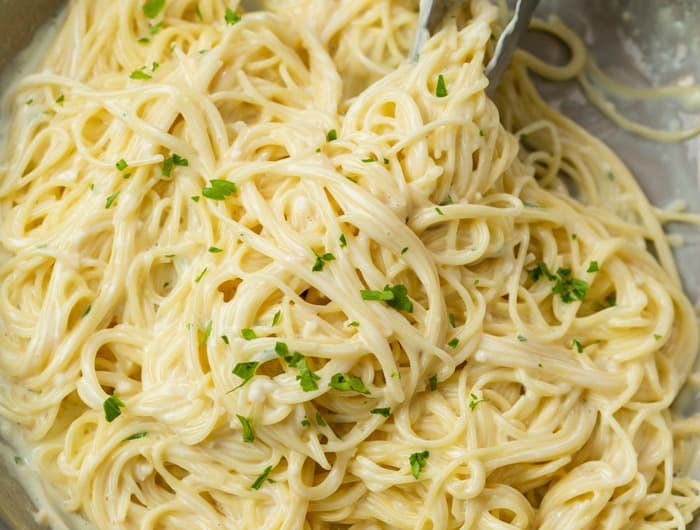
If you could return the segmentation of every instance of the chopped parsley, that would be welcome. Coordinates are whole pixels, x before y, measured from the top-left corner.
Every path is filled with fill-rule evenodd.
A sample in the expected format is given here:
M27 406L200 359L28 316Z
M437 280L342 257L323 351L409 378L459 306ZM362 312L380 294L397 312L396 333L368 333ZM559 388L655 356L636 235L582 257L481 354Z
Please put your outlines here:
M225 20L227 25L231 25L235 24L241 20L241 16L229 7L226 8L225 16Z
M343 373L337 373L332 376L329 386L330 387L340 391L353 391L362 394L369 395L370 393L360 377Z
M359 327L360 325L361 324L357 321L353 321L348 324L348 327Z
M544 262L539 262L534 268L527 271L530 278L534 283L543 277L555 283L552 289L552 294L559 294L564 303L570 303L576 300L583 300L589 288L588 283L583 280L571 277L571 269L560 267L557 271L556 275L552 273Z
M146 67L144 66L137 70L132 71L129 77L134 80L145 80L152 79L152 76L144 71Z
M195 282L198 283L201 281L208 271L208 269L206 266L201 272L195 279Z
M482 138L485 134L484 132L481 128L479 131L479 134Z
M425 451L414 453L410 455L409 459L409 463L411 467L411 473L415 479L418 479L419 475L426 465L429 457L429 451L425 450Z
M363 163L368 163L377 162L377 159L372 157L367 158L363 159L362 160Z
M391 411L390 407L385 407L383 408L375 408L370 411L371 414L377 414L385 417L385 418L390 416L391 412Z
M128 164L125 159L124 160L123 158L118 161L117 161L115 165L118 170L121 171L122 171L128 168Z
M403 249L402 247L401 253L400 251L401 255L404 255L407 251L408 253L409 248L408 247L404 247Z
M110 209L113 205L114 203L117 199L120 194L119 190L106 198L105 207L106 209Z
M248 328L245 328L241 330L241 335L245 340L249 341L254 339L257 338L256 332L252 329Z
M150 42L150 39L146 37L140 37L137 42L141 44L146 44Z
M438 215L443 216L444 214L444 213L440 208L436 207L435 210Z
M448 93L443 75L439 74L436 87L435 94L437 98L447 97Z
M452 348L455 348L459 343L459 339L456 337L454 338L448 342L448 346Z
M316 381L320 380L319 376L309 369L306 359L302 358L295 364L299 370L299 374L296 378L300 383L301 388L306 392L313 391L318 389L318 385Z
M272 466L267 466L264 470L256 479L250 487L255 490L259 490L268 478L272 470Z
M587 272L591 273L600 271L599 270L599 266L597 261L591 261L587 270Z
M613 292L605 297L605 302L607 306L608 307L612 307L616 305L616 296Z
M103 403L103 408L107 422L111 422L121 415L121 408L125 407L125 405L116 395L112 395L106 399Z
M28 105L32 105L34 101L34 99L32 98L28 98L30 99L26 100L25 104Z
M309 427L311 424L309 420L306 417L301 420L301 425L305 427Z
M197 19L201 22L203 22L203 16L200 9L199 5L198 3L195 7L195 12Z
M221 253L222 251L222 249L214 246L210 246L208 249L208 252L213 253Z
M143 12L146 17L151 18L155 18L163 9L165 5L165 0L147 0L143 7Z
M382 291L370 290L361 290L360 293L363 300L378 301L384 301L390 306L396 309L405 311L409 313L413 313L413 304L407 294L407 289L403 284L398 284L394 286L386 285Z
M152 69L151 67L152 72L155 72L160 66L160 64L159 63L154 61L152 64Z
M328 131L326 135L326 139L329 143L330 142L337 140L337 131L334 129L332 129Z
M56 100L55 99L56 103L60 105L61 104L65 101L65 98L64 94L61 94Z
M438 381L437 380L437 375L432 375L428 380L428 385L430 390L433 391L437 390L437 385Z
M149 32L152 36L153 35L157 34L163 26L164 23L165 22L161 21L149 28ZM155 69L154 67L152 71L155 71L156 67ZM155 66L158 63L154 63Z
M171 153L171 156L167 158L163 161L162 170L162 175L166 177L170 177L175 166L185 167L189 167L189 160L175 153Z
M574 347L577 351L579 353L583 353L583 347L581 343L577 339L573 339L572 342L572 347Z
M90 312L92 307L90 306L92 305L88 305L81 315L81 318L85 318Z
M250 420L243 416L237 414L237 417L242 426L243 430L243 441L247 443L251 443L255 441L255 436L254 431L250 422Z
M202 195L207 198L214 200L224 200L229 196L237 192L237 187L235 183L227 180L219 179L215 179L210 181L211 186L202 188Z
M315 255L316 259L312 267L312 271L315 272L322 271L324 267L325 263L327 263L336 260L335 256L331 253L325 253L322 255L318 254L313 248L312 251Z
M471 392L470 396L471 400L469 404L469 408L473 411L481 402L486 401L483 399L479 399L477 395Z
M346 247L347 246L347 242L344 234L341 234L339 238L340 246L342 248Z
M207 324L205 328L199 338L199 344L201 345L205 344L211 335L212 329L212 321L210 320Z
M558 277L552 289L552 294L559 294L564 303L570 303L576 300L583 300L589 288L589 284L583 280L575 278L571 278L571 269L560 267L557 271Z
M134 440L141 439L147 436L148 432L144 431L140 431L133 434L125 438L124 441L129 441Z
M289 349L286 343L282 342L276 342L274 349L275 353L292 367L297 367L299 363L303 358L302 354L298 352L294 352L294 354L290 354Z
M318 426L323 427L327 426L327 423L323 417L320 413L321 412L316 412L315 418Z
M517 334L517 340L521 342L526 342L528 338L523 335L519 334L518 336Z
M534 282L538 281L541 277L544 277L551 281L555 280L556 276L551 273L547 265L543 262L539 262L534 268L527 271L528 274L531 280Z
M452 328L455 328L456 326L456 321L455 316L453 313L449 313L448 316L448 320Z
M239 363L233 368L232 373L237 376L243 380L241 384L235 388L239 388L243 386L254 376L258 366L260 362L252 361L250 362Z
M654 334L653 336L656 341L662 340L661 339L663 336L659 334Z
M227 335L223 335L222 334L221 339L226 345L229 345L230 343L230 341Z
M274 315L272 321L271 326L276 326L280 323L281 319L281 312L279 309Z

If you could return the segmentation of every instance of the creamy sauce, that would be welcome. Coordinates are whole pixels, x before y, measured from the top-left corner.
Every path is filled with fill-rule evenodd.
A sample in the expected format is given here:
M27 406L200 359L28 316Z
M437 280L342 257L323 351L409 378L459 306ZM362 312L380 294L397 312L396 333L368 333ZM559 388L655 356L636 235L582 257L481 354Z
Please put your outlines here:
M55 530L93 530L92 526L81 517L75 514L65 512L61 507L60 494L42 481L38 470L33 463L32 454L33 448L23 440L20 431L14 423L0 418L0 458L4 466L24 489L34 508L27 507L27 512L33 512L37 524L49 526ZM5 151L9 124L11 98L14 84L19 80L37 70L65 15L65 8L41 27L33 39L31 45L18 54L3 70L0 76L0 93L3 97L0 101L0 151ZM5 256L0 247L0 260Z

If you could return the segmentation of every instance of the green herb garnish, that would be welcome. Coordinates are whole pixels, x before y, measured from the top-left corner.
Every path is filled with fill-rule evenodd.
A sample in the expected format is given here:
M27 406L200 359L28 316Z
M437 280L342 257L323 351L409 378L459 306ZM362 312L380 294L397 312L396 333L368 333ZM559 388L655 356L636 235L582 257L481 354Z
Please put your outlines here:
M231 25L235 24L241 20L241 16L237 13L232 10L231 8L227 7L226 9L225 16L225 20L227 25Z
M200 336L198 341L200 345L204 345L207 341L211 335L212 329L212 321L210 320L207 324L205 328Z
M256 332L252 329L248 328L245 328L241 330L241 336L246 340L252 340L256 338L257 338Z
M140 439L146 437L149 433L145 431L140 431L142 432L137 432L125 438L124 441L128 441Z
M600 271L599 270L599 266L597 261L591 261L587 270L587 272L591 273Z
M117 199L120 194L119 190L106 198L105 209L110 209L113 205L114 203Z
M327 132L326 139L329 143L330 142L337 140L337 131L334 129L332 129Z
M391 413L391 409L388 407L384 407L386 408L375 408L370 411L371 414L376 414L381 415L385 417L389 417Z
M455 348L459 343L459 339L455 337L456 338L454 338L448 342L448 346L452 348Z
M145 66L140 69L132 71L129 77L134 80L145 80L152 79L152 76L145 72L144 69L146 68Z
M360 292L362 299L373 301L384 301L390 306L397 309L412 313L413 309L413 303L407 295L407 289L403 284L398 284L394 286L386 285L382 291L368 290L361 290Z
M259 490L264 483L268 478L272 469L272 466L267 466L264 470L256 479L250 487L255 490Z
M583 347L581 343L577 339L573 339L572 342L572 346L576 349L578 353L582 353L583 351Z
M484 399L480 399L473 393L470 394L471 400L469 404L469 408L473 411L481 402L485 401Z
M116 395L112 395L106 399L103 403L103 408L107 422L111 422L121 415L121 408L125 407L125 405Z
M411 473L415 479L418 479L419 475L426 465L429 457L429 451L426 450L421 452L411 454L409 458L409 462L411 467Z
M312 271L315 272L322 271L324 267L325 263L327 263L336 260L335 256L331 253L325 253L322 255L318 254L313 248L312 251L315 255L316 259L312 267Z
M204 187L202 190L202 195L207 198L214 200L224 200L229 196L237 192L237 187L235 183L230 181L219 179L210 180L211 187Z
M155 18L163 9L165 5L165 0L147 0L143 7L143 12L146 17L151 18Z
M243 381L237 388L239 388L247 383L254 376L258 366L260 362L253 361L249 362L239 363L233 368L232 373L242 379Z
M439 74L436 87L435 94L438 98L445 97L449 94L448 93L443 75Z
M128 163L123 158L118 161L117 161L115 165L118 170L121 171L122 171L128 168Z
M330 387L340 391L353 391L362 394L369 395L370 393L360 377L343 373L337 373L332 376L329 386Z
M300 385L305 392L313 391L318 389L317 381L321 378L319 376L309 369L306 359L302 358L295 364L299 370L299 374L296 378L300 383Z
M247 443L251 443L255 441L255 436L254 431L250 422L247 418L237 414L237 417L241 424L243 429L243 441Z
M438 383L437 379L437 375L433 375L428 379L428 383L429 389L434 392L437 388L437 383Z

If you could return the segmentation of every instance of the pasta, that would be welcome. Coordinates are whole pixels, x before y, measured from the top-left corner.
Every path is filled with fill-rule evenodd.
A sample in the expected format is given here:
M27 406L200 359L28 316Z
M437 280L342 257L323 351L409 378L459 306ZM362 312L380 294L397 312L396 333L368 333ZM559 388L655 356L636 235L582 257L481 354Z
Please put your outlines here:
M17 83L6 97L12 116L0 172L0 353L0 414L18 425L30 449L30 463L62 497L64 510L80 512L98 529L507 529L683 529L700 505L700 484L690 476L681 449L696 429L675 427L669 407L688 374L698 348L696 317L682 290L660 219L620 160L603 144L542 103L527 75L544 64L519 51L492 101L485 94L484 67L500 24L498 8L484 0L472 0L426 43L415 66L405 61L416 20L416 2L405 0L278 0L259 13L217 0L71 0L65 20L39 70ZM552 75L574 75L584 52L574 46L570 65L549 68Z

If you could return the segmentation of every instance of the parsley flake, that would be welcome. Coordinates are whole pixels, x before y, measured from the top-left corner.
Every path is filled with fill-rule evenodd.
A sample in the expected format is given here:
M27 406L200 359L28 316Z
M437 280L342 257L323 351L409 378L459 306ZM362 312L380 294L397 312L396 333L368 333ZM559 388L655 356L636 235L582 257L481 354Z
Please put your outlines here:
M206 266L201 272L195 279L195 282L198 283L201 281L208 271L208 269Z
M436 87L435 94L437 98L447 97L448 93L443 75L439 74Z
M145 72L144 69L146 68L145 66L140 69L132 71L129 77L134 80L145 80L152 79L152 76Z
M271 326L274 327L280 324L281 318L282 315L280 310L278 310L274 315L272 321Z
M121 171L122 171L128 168L128 164L125 159L124 160L123 158L118 161L117 161L115 165L118 170Z
M305 392L318 390L318 385L316 381L320 380L319 376L309 369L306 359L302 358L295 364L299 370L299 374L296 378L300 383L300 385Z
M106 399L103 403L103 408L107 422L111 422L121 415L121 408L125 407L125 405L116 395L112 395Z
M323 417L320 413L321 412L316 412L315 418L318 426L323 427L327 426L327 423Z
M600 271L599 270L599 266L597 261L591 261L587 270L587 272L591 273Z
M552 289L552 294L559 294L564 303L570 303L576 300L582 301L584 298L589 288L589 284L583 280L570 277L571 269L567 268L558 268L557 273L558 277Z
M579 353L583 353L583 347L581 343L577 339L573 339L572 342L572 347L574 347L577 351Z
M459 339L455 337L456 338L454 338L448 342L448 346L452 348L455 348L459 343Z
M64 94L61 94L56 100L55 99L56 103L60 105L61 104L65 101L65 98Z
M329 143L330 142L337 140L337 131L334 129L332 129L328 131L326 135L326 139Z
M437 380L437 375L432 375L428 380L428 385L430 390L433 391L437 390L437 385L438 381Z
M124 441L129 441L134 440L141 439L147 436L148 432L144 431L140 431L133 434L125 438Z
M241 384L235 388L239 388L243 386L254 376L258 366L260 362L253 361L249 362L238 363L233 369L232 373L237 376L243 380Z
M517 334L517 340L521 342L526 342L528 338L523 335L519 334L518 336Z
M91 311L91 305L88 305L81 315L81 318L85 318Z
M229 7L226 8L225 16L225 20L227 25L233 25L240 21L241 20L241 16Z
M332 376L329 386L330 387L340 391L353 391L362 394L369 395L370 393L360 377L343 373L337 373Z
M306 417L301 420L301 425L305 427L309 427L311 424L309 420Z
M456 321L455 316L453 313L449 313L448 316L448 320L452 328L455 328L456 326Z
M243 416L236 414L237 417L242 426L243 430L243 441L247 443L252 443L255 439L255 434L249 419Z
M155 18L163 9L165 5L165 0L147 0L143 6L143 12L146 17L151 18Z
M106 209L110 209L113 205L114 203L117 199L120 194L120 191L117 191L106 198L105 207Z
M394 286L386 285L382 291L368 290L361 290L360 292L362 299L373 301L384 301L390 306L396 309L405 311L409 313L413 313L413 304L407 294L407 289L403 284L398 284Z
M347 242L344 234L341 234L339 238L340 246L342 248L346 247L347 246Z
M316 258L312 270L314 272L322 271L324 267L325 263L327 263L336 260L335 256L331 253L327 253L320 255L314 250L312 250Z
M424 468L427 464L427 460L429 457L429 451L425 450L425 451L414 453L410 455L409 459L409 463L411 467L411 473L414 478L418 479L419 475Z
M245 340L249 341L254 339L257 338L256 332L252 329L248 328L245 328L241 330L241 335Z
M202 195L207 198L214 200L224 200L229 196L237 192L237 187L235 183L227 180L219 179L210 180L211 187L204 187L202 190Z
M267 466L264 470L256 479L250 487L255 490L259 490L268 478L272 470L272 466Z
M198 341L200 345L204 345L207 341L211 335L212 329L212 321L210 320L207 324L205 328L202 332L200 336Z
M371 414L376 414L384 416L386 418L390 416L391 412L391 411L390 407L386 407L384 408L375 408L370 411Z
M471 392L470 396L471 400L469 404L469 408L473 411L481 402L486 401L483 399L479 399L477 395Z
M230 341L227 335L223 335L222 334L221 339L226 345L229 345L230 343Z
M221 253L222 251L222 249L214 246L212 246L208 248L208 252L213 253Z

